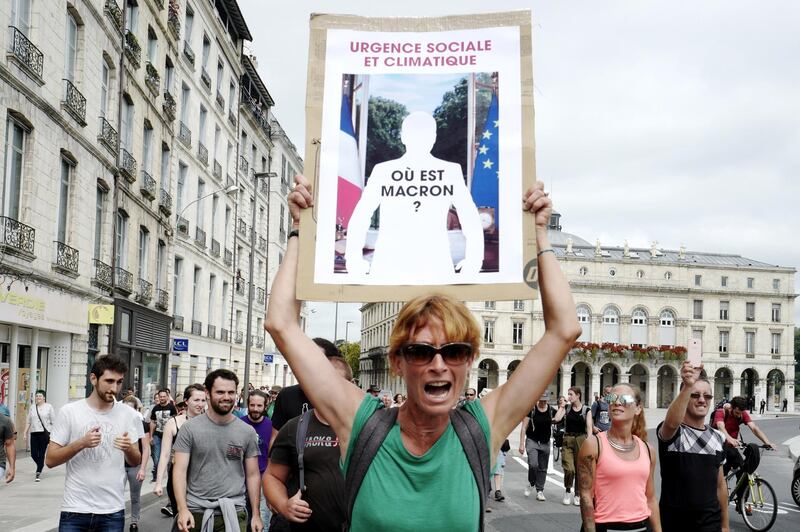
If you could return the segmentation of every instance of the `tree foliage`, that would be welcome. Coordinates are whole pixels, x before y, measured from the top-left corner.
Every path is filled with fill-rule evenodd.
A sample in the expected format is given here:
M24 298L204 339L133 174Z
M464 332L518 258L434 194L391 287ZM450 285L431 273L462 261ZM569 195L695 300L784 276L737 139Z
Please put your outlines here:
M460 164L462 168L462 174L467 176L467 150L468 128L467 120L468 110L468 93L469 89L468 80L464 77L449 91L443 95L442 102L436 109L433 115L437 123L437 139L432 151L435 157ZM476 94L476 101L475 120L476 128L483 128L491 100L491 92L487 90L478 90ZM483 84L491 84L491 76L486 73L478 73L476 81Z
M361 354L360 346L360 342L345 342L339 347L340 351L351 368L354 380L358 378L360 373L359 364L360 352Z
M368 137L365 172L366 176L370 176L375 165L382 162L398 158L405 153L405 148L400 138L402 122L409 113L405 106L395 101L378 96L369 98L368 125Z

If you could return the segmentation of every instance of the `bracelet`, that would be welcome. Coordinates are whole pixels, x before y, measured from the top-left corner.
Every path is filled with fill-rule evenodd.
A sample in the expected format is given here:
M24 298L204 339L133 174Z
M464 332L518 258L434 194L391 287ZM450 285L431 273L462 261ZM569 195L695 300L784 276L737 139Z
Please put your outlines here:
M554 254L555 255L554 249L552 248L547 248L539 251L538 250L537 257L537 258L544 254L545 253L550 252Z
M299 229L294 229L289 232L287 240L290 238L294 237L298 237L299 239Z

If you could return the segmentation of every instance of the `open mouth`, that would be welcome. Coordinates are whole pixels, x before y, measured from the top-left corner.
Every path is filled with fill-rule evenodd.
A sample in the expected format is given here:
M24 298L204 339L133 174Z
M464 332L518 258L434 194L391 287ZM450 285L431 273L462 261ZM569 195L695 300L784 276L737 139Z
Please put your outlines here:
M426 395L435 398L442 398L446 396L449 392L452 386L451 382L441 381L434 381L426 384L424 388Z

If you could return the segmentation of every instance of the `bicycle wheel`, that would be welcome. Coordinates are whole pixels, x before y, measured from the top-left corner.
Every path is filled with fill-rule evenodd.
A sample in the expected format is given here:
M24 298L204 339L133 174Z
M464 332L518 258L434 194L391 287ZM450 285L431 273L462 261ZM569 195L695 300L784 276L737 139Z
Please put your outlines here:
M760 477L753 478L753 485L747 485L743 494L741 504L742 517L748 527L755 532L763 532L769 530L774 523L777 515L777 501L774 490L768 482Z

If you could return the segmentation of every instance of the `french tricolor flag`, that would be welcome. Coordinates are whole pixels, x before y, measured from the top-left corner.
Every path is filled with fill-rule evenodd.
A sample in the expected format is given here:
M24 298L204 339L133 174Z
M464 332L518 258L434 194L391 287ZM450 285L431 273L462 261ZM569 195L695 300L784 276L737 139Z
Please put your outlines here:
M364 186L360 168L357 143L351 117L351 105L348 97L343 94L342 99L339 144L339 156L336 223L346 230L353 211L360 198Z

